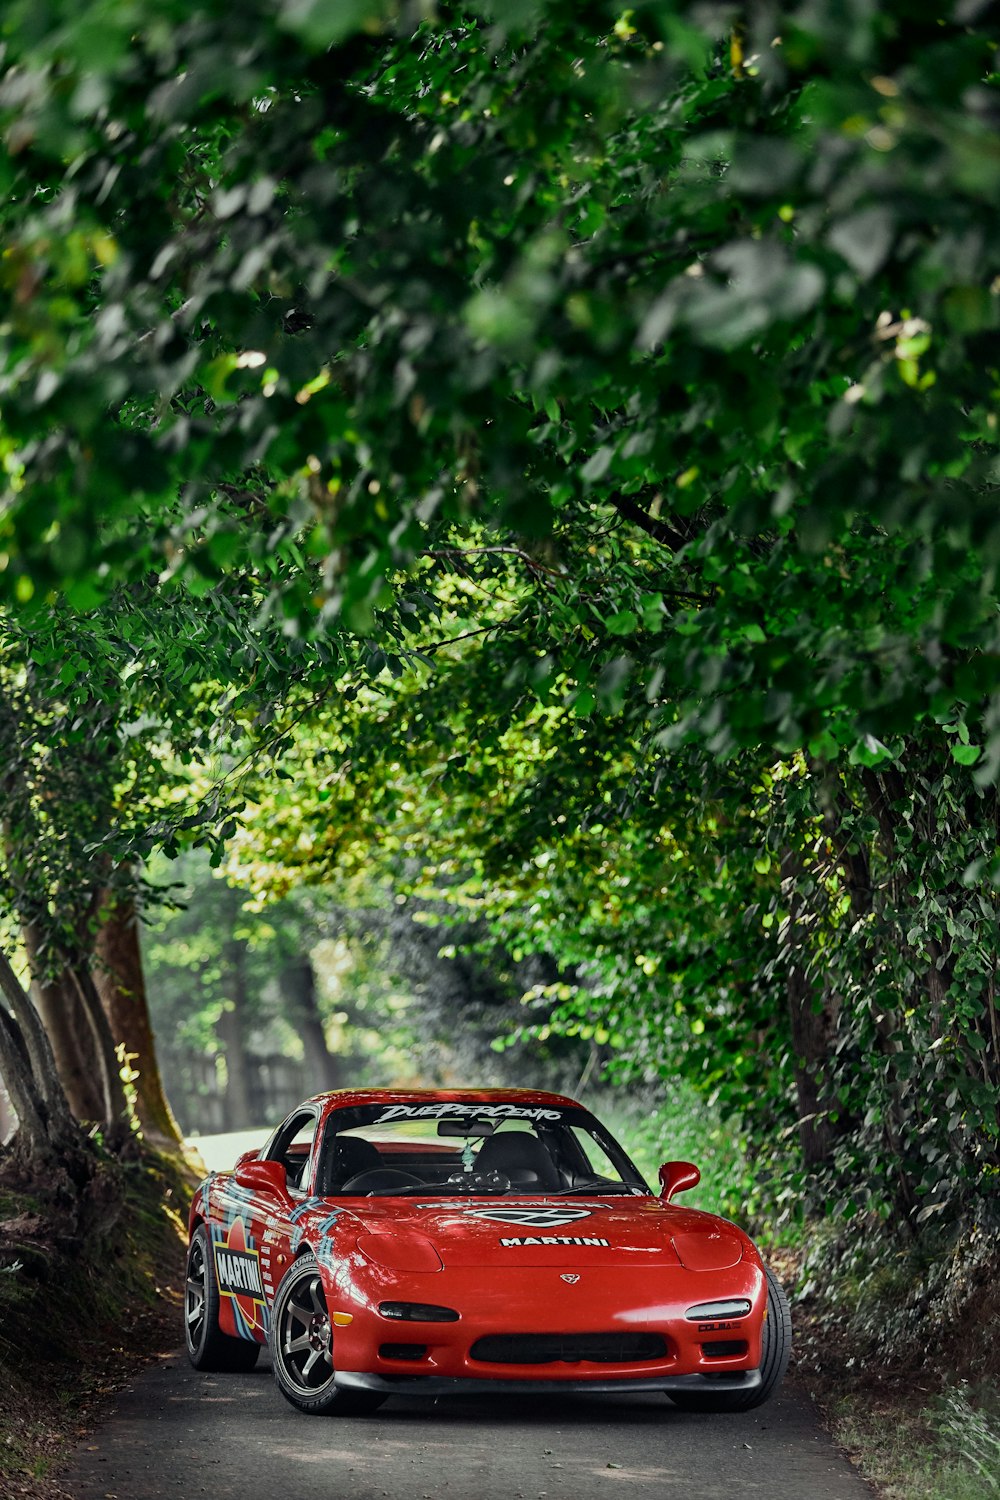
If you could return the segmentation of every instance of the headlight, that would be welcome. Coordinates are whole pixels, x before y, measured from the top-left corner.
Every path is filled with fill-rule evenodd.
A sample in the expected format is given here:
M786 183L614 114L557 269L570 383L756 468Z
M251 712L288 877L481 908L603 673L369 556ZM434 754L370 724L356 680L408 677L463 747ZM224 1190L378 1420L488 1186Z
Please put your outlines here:
M380 1303L378 1309L380 1315L386 1318L422 1322L454 1322L459 1320L460 1314L456 1310L440 1305L394 1301Z
M398 1271L420 1273L440 1271L443 1267L442 1262L432 1243L424 1237L417 1234L362 1234L357 1241L357 1249L370 1261L385 1268Z
M685 1315L687 1320L699 1322L709 1320L731 1319L745 1317L751 1310L751 1302L745 1299L729 1299L695 1305L689 1308Z
M671 1235L673 1245L682 1264L689 1271L708 1271L728 1268L738 1263L743 1256L743 1244L736 1234L725 1231L706 1232L682 1231Z

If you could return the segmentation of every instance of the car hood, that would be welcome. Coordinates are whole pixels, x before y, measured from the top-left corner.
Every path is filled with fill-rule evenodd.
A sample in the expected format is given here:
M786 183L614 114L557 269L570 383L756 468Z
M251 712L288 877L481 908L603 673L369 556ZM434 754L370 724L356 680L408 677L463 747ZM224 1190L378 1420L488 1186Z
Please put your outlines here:
M431 1241L446 1267L483 1266L511 1267L585 1265L596 1267L638 1265L683 1266L689 1270L717 1270L738 1263L748 1242L737 1229L712 1215L638 1196L609 1198L516 1198L369 1202L354 1212L369 1234L399 1235L410 1231Z

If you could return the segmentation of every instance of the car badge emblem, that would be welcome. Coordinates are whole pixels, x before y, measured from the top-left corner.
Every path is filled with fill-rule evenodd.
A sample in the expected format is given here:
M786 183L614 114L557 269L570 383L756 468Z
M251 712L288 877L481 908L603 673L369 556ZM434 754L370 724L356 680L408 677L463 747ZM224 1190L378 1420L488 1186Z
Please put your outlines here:
M536 1206L472 1210L468 1212L468 1217L494 1222L543 1229L555 1228L590 1216L589 1209Z
M580 1279L579 1274L573 1273L562 1273L560 1277L564 1282L571 1284L576 1284Z

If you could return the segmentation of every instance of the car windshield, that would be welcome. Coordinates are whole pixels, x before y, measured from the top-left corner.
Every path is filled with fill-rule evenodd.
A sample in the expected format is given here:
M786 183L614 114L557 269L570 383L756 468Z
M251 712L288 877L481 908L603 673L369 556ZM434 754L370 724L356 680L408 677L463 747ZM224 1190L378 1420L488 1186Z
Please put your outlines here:
M318 1167L317 1188L323 1195L486 1195L649 1194L648 1186L621 1147L594 1117L582 1109L542 1105L455 1101L403 1102L338 1109L327 1123Z

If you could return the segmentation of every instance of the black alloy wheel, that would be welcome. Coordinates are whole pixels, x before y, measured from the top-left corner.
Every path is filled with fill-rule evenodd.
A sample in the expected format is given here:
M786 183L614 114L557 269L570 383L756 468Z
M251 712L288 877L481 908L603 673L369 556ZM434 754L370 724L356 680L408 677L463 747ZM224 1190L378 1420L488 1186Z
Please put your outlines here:
M338 1415L361 1414L376 1410L387 1398L379 1393L337 1389L334 1357L334 1336L317 1261L314 1255L307 1250L294 1262L279 1285L272 1310L270 1344L274 1377L280 1391L291 1404L309 1415Z

